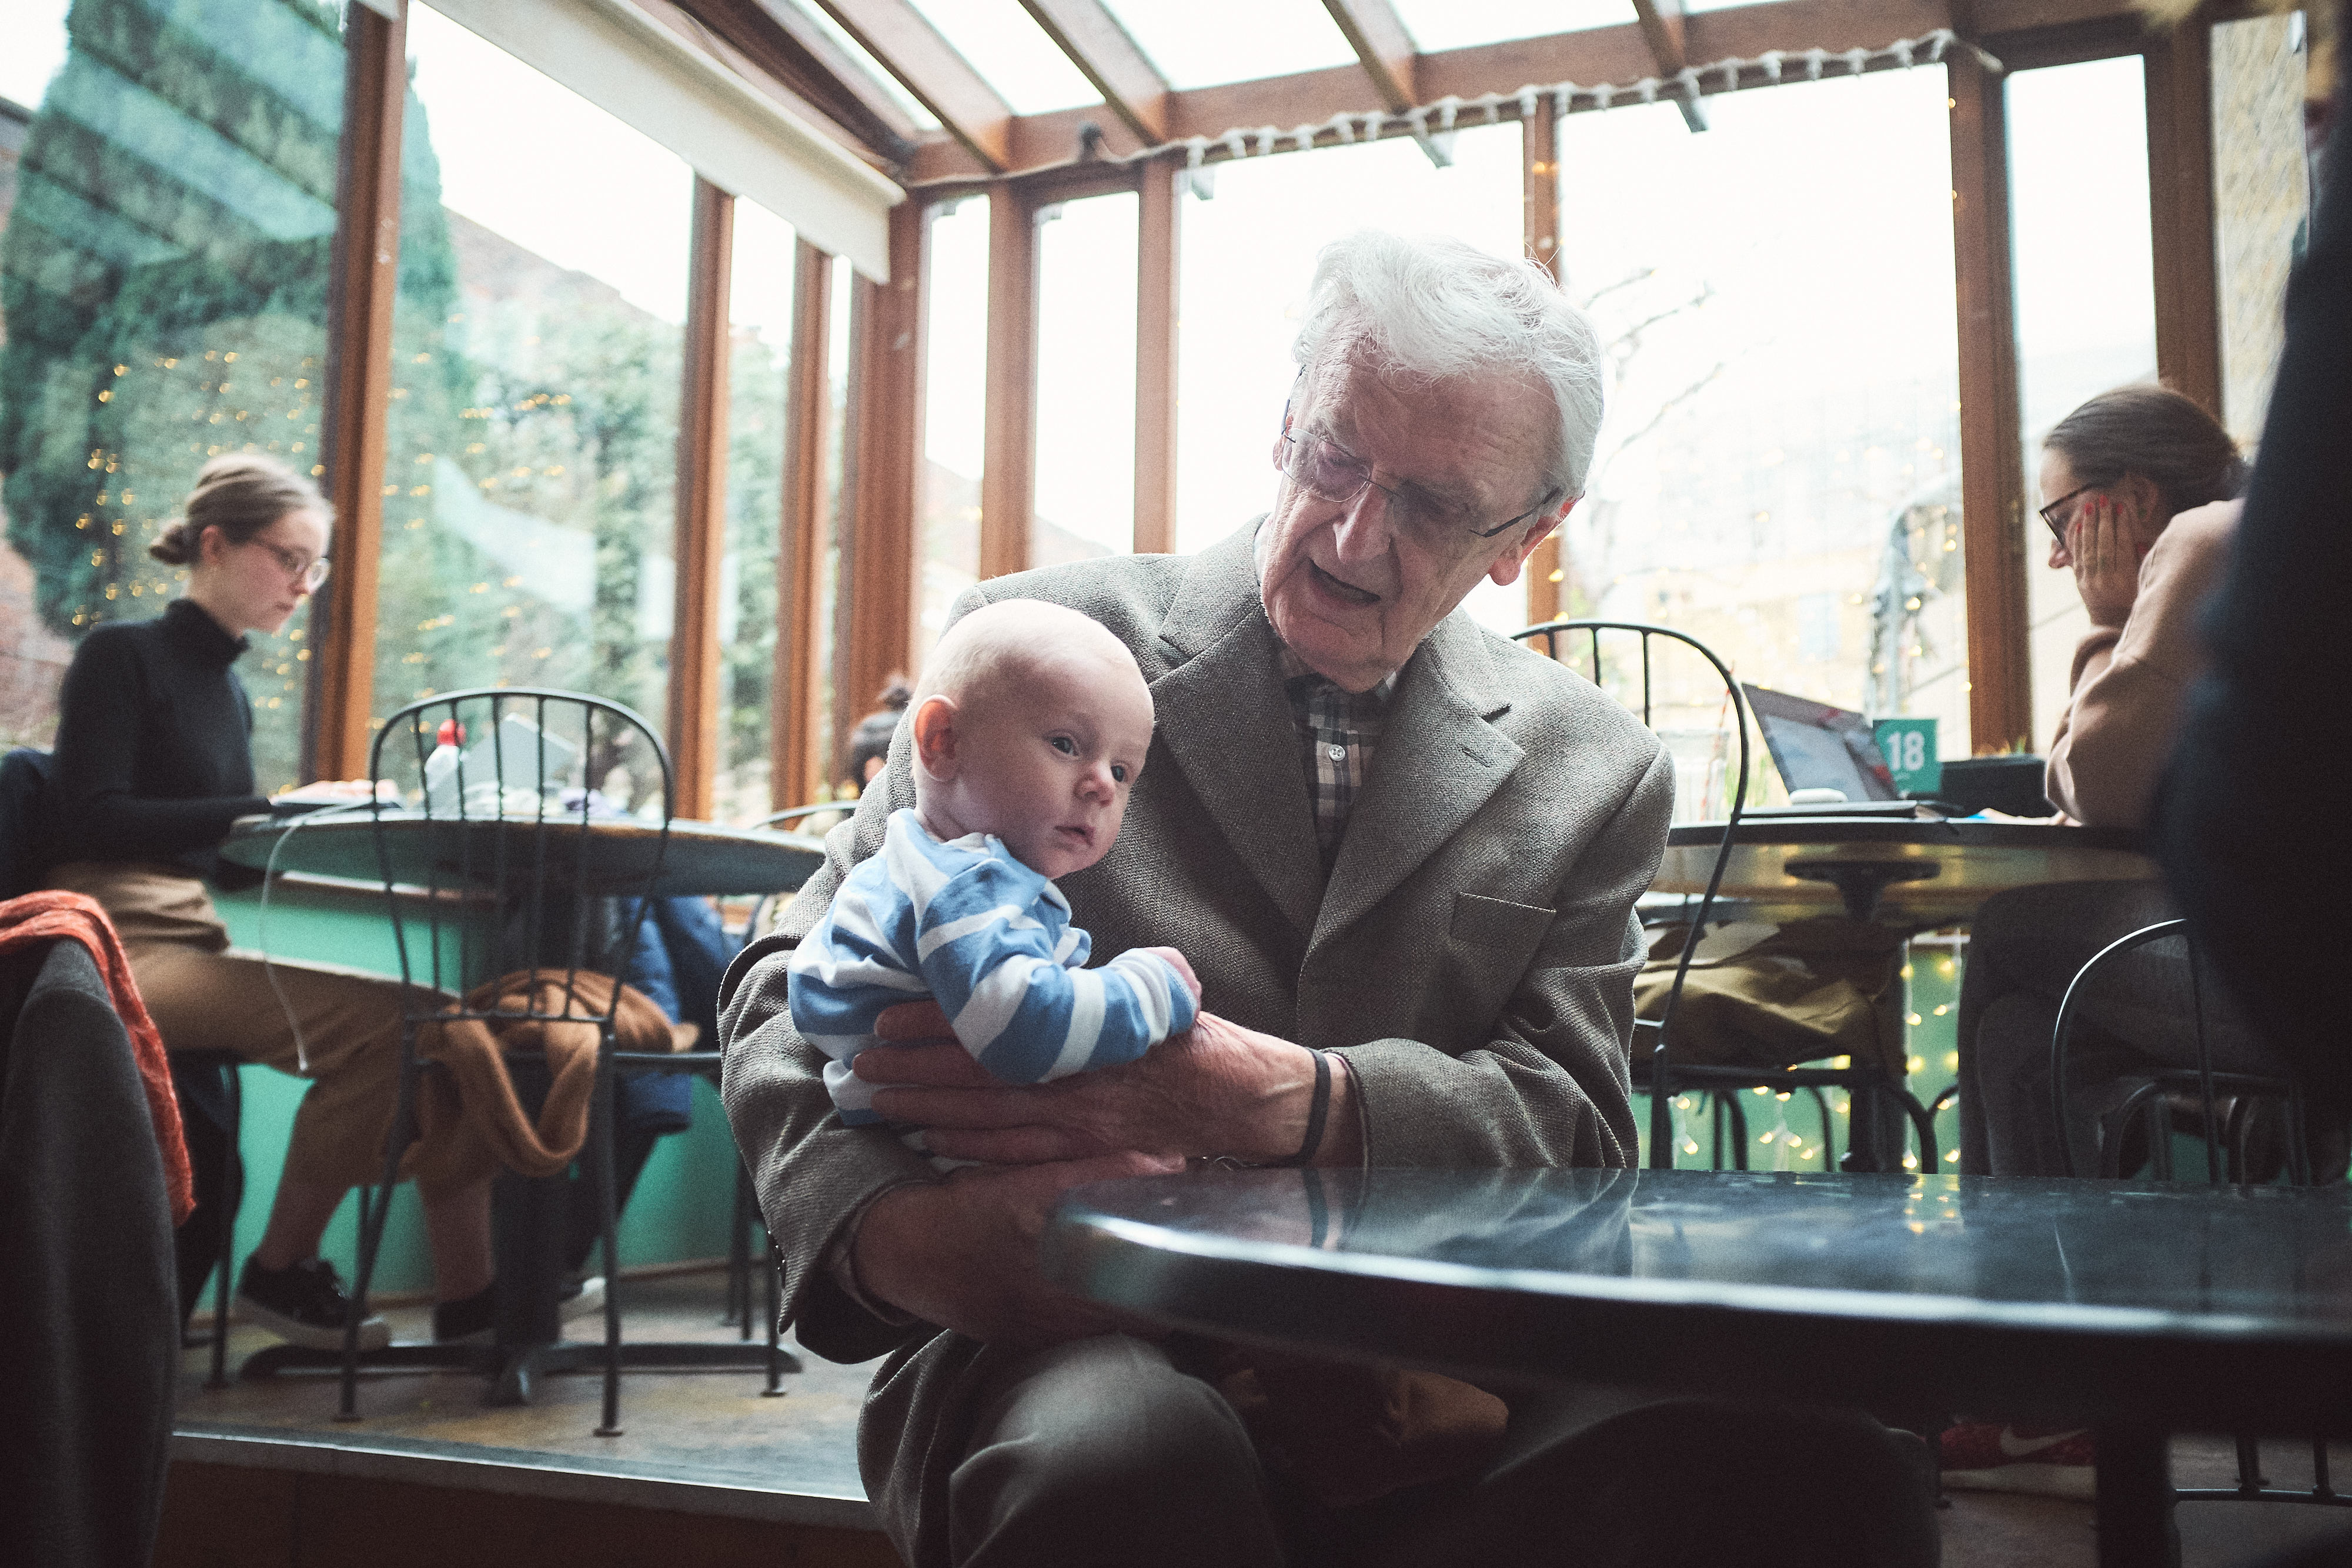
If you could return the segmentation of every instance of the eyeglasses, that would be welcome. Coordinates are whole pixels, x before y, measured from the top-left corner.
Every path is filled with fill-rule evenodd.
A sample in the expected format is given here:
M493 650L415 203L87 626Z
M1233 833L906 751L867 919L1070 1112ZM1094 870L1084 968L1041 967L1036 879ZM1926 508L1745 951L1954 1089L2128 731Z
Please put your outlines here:
M303 556L259 538L254 538L241 542L265 550L278 564L288 578L298 582L304 592L313 592L325 582L330 573L331 562L323 557L306 559Z
M2095 485L2084 485L2038 509L2044 523L2062 544L2065 539L2066 525L2059 514L2061 509L2076 497L2101 486Z
M1390 486L1372 480L1369 465L1328 438L1310 433L1295 434L1286 430L1276 454L1276 466L1287 478L1320 499L1341 505L1350 504L1369 486L1381 490L1388 498L1387 514L1392 530L1427 550L1440 553L1459 549L1469 540L1492 538L1538 516L1552 504L1558 492L1548 492L1534 508L1490 527L1482 527L1474 510L1459 504L1440 501L1410 486Z

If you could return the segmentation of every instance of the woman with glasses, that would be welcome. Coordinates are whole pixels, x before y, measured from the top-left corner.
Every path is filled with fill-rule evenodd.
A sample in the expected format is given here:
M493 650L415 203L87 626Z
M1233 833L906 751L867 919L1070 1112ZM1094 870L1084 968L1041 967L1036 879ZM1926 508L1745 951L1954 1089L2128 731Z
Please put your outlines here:
M317 1255L320 1236L348 1188L380 1177L385 1129L395 1100L401 1042L400 986L390 979L236 955L205 885L250 886L259 875L223 862L216 852L236 818L269 810L254 787L251 704L234 666L250 632L276 632L326 577L331 507L309 479L268 455L230 453L205 464L179 517L149 549L155 559L185 569L185 592L153 621L101 624L81 641L64 679L48 810L49 884L96 898L115 924L141 992L169 1050L228 1051L312 1080L297 1114L267 1230L239 1277L240 1308L284 1338L319 1349L341 1347L346 1299L333 1267ZM488 1182L419 1188L437 1278L436 1337L489 1328ZM383 1320L371 1317L361 1331L363 1349L388 1342Z
M2180 722L2187 688L2201 663L2193 616L2219 580L2236 523L2246 467L2228 432L2197 402L2166 387L2140 383L2095 396L2062 420L2047 436L2040 476L2042 518L2053 535L2049 565L2071 570L2092 624L2072 661L2069 703L2049 748L2048 796L2068 818L2089 825L2143 828L2148 821L2157 778Z
M2066 416L2047 435L2040 478L2053 569L2071 569L2092 624L2074 656L2070 699L2050 746L2046 791L2066 818L2093 826L2143 828L2202 657L2196 616L2226 563L2246 467L2227 432L2200 405L2161 385L2132 385L2098 395ZM1987 902L1973 925L1960 1007L1961 1169L1973 1174L2060 1176L2064 1163L2052 1111L2048 1065L2057 1009L2073 977L2108 942L2176 915L2160 883L2056 883L2016 889ZM2173 939L2142 947L2111 967L2070 1048L2073 1159L2078 1175L2097 1171L2101 1142L2122 1132L2102 1124L2099 1111L2128 1092L2135 1066L2194 1064L2196 1015L2185 948ZM2227 1071L2277 1072L2281 1063L2241 1025L2207 975L2201 1002L2213 1065Z

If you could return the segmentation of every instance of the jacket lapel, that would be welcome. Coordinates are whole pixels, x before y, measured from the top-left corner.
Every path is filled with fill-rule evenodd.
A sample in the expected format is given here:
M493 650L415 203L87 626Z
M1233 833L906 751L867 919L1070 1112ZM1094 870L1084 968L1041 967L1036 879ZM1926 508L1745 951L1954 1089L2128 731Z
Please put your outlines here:
M1244 529L1198 557L1162 623L1161 637L1175 667L1151 684L1159 735L1206 811L1257 880L1302 935L1313 930L1323 879L1296 727L1281 679L1277 643L1262 612L1253 556L1255 528Z
M1403 667L1363 793L1353 808L1313 932L1310 952L1376 906L1426 861L1487 801L1525 753L1489 722L1509 707L1499 690L1482 633L1466 614L1458 610L1443 621Z

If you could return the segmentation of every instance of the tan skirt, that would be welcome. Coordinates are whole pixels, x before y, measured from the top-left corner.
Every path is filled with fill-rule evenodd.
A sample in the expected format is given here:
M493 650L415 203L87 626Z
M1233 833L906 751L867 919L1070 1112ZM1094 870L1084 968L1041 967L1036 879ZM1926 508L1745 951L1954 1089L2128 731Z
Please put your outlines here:
M202 882L174 866L152 862L74 862L55 868L49 884L91 896L107 911L123 942L136 984L168 1050L225 1051L310 1080L293 1124L284 1179L322 1186L350 1186L381 1179L385 1133L396 1103L403 988L399 982L334 968L230 951L229 936Z

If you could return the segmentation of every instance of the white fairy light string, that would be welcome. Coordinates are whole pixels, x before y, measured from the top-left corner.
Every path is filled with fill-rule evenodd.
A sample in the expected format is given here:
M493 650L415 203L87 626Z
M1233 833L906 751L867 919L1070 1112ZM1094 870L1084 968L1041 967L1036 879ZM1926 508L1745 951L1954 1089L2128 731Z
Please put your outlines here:
M1451 95L1394 113L1382 110L1341 111L1322 121L1281 129L1274 126L1234 127L1216 136L1198 135L1170 141L1125 154L1102 154L1070 162L1123 165L1183 153L1187 169L1200 171L1209 162L1409 135L1427 147L1459 129L1532 117L1546 98L1559 115L1599 111L1629 104L1690 101L1745 89L1845 77L1942 62L1953 50L1964 51L1988 72L2001 72L2002 63L1948 28L1941 28L1874 49L1770 51L1754 58L1734 57L1686 68L1669 78L1645 77L1633 83L1586 85L1570 81L1465 98ZM966 175L922 183L968 183Z

